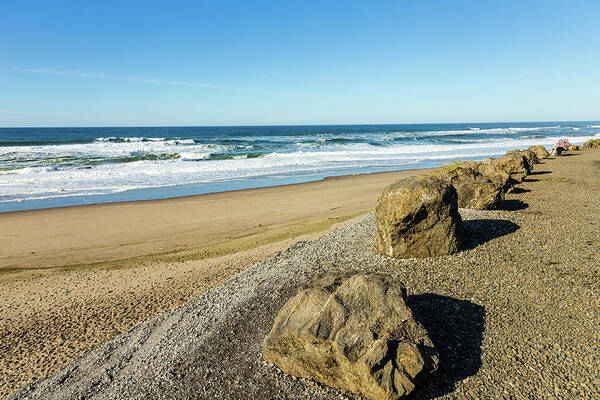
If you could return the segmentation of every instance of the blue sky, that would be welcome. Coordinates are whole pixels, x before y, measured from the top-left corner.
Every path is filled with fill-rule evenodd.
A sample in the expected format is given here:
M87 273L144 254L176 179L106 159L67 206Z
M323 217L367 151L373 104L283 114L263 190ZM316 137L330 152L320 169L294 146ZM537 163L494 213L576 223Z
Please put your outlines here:
M388 123L583 120L600 120L600 2L595 1L306 1L48 1L0 0L0 126L98 126Z

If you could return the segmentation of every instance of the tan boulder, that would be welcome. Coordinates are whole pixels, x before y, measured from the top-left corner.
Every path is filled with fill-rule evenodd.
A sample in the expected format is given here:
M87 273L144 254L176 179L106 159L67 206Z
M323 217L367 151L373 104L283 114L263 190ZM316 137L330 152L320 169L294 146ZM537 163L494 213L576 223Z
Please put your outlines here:
M570 145L568 150L571 151L577 151L581 150L581 147L578 145Z
M376 239L378 250L382 253L391 257L405 258L438 256L455 253L460 249L462 238L462 220L458 212L457 193L453 186L432 176L421 175L400 180L385 188L378 200L376 208L377 232Z
M456 189L458 197L458 207L476 209L480 210L496 208L504 199L505 192L504 187L505 182L501 182L479 172L479 165L466 162L457 167L449 168L442 168L434 172L434 176L443 181L450 184Z
M511 155L505 156L501 158L493 159L494 158L483 160L490 165L499 170L504 171L509 174L511 180L517 182L521 182L530 172L529 163L527 159L523 155L519 154L520 155Z
M507 156L517 156L521 155L524 156L527 162L530 171L533 170L535 164L539 163L540 161L537 156L536 153L530 150L511 150L513 151L509 151L504 155Z
M479 173L483 175L497 186L501 188L506 193L512 186L509 174L505 171L496 169L494 166L487 164L483 163L479 163L477 167Z
M536 145L538 146L532 146L527 149L535 153L539 160L543 159L549 156L549 153L545 147L541 145Z
M587 141L586 141L583 146L583 149L594 148L600 148L600 139L591 139Z
M412 312L406 303L405 290L401 282L387 275L372 274L330 273L318 279L308 288L301 291L287 302L280 311L269 334L264 341L263 352L264 359L275 364L285 373L319 382L326 385L340 388L376 400L395 400L410 394L417 384L438 368L438 356L425 328L414 319Z

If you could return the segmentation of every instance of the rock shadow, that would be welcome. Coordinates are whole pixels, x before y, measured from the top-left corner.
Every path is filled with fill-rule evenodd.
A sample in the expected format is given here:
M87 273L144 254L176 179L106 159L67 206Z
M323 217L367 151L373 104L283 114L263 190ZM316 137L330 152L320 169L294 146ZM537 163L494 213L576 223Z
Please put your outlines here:
M519 194L531 192L531 190L529 189L525 189L518 187L513 187L510 191L510 193L517 194Z
M514 199L506 199L508 200L503 200L497 209L499 210L508 211L514 211L521 210L525 209L529 207L528 203L526 203L520 200ZM520 192L516 191L512 193L524 193L526 189L520 189L524 191ZM513 188L513 190L517 189L519 188Z
M532 172L528 175L542 175L549 174L552 172L550 171L534 171L536 172Z
M489 219L463 220L463 226L465 241L462 249L467 250L472 249L493 239L504 236L508 234L516 232L521 226L507 220Z
M457 383L472 375L476 374L481 366L481 347L484 330L485 308L467 300L460 300L450 297L427 293L425 294L409 296L406 303L413 309L415 319L425 327L439 354L440 360L437 372L415 389L410 398L419 399L431 399L439 397L454 391Z

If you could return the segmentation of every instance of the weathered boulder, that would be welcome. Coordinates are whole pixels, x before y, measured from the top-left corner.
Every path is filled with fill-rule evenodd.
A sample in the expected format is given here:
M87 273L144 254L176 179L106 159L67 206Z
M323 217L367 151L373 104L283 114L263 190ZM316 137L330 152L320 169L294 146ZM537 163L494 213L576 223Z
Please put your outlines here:
M568 149L568 151L577 151L581 149L582 148L578 145L570 145Z
M534 169L534 164L540 163L540 161L537 156L536 153L530 150L511 150L513 151L509 151L504 155L507 156L517 156L521 155L524 156L527 162L530 171Z
M600 139L591 139L587 141L586 141L583 146L583 149L594 148L600 148Z
M549 153L545 147L541 145L536 145L538 146L532 146L528 148L528 150L534 152L539 160L543 159L549 156Z
M285 373L319 382L329 386L341 388L372 399L396 399L408 395L422 379L437 369L438 356L425 328L414 319L412 312L406 304L406 292L401 282L389 276L374 274L330 273L318 279L308 288L301 291L287 302L280 311L269 334L264 341L263 352L264 359L275 364Z
M483 163L479 163L477 167L479 173L483 175L497 186L501 188L505 194L512 186L510 175L505 171L496 169L494 166L487 164Z
M488 175L484 175L479 172L479 165L464 162L461 166L450 168L442 168L433 172L434 176L443 181L450 184L456 189L458 197L458 207L476 209L480 210L496 208L504 199L505 194L504 185L497 181L491 179Z
M488 163L484 162L480 162L469 160L467 160L460 163L460 167L473 169L490 181L496 185L503 188L504 192L506 192L510 189L511 185L510 178L509 174L504 171L497 169Z
M437 256L455 253L459 250L462 240L462 220L458 212L457 193L453 186L432 176L420 175L400 180L385 188L378 200L376 208L377 232L376 238L377 246L380 252L391 257L404 258Z
M498 159L490 158L483 161L487 163L497 169L504 171L509 174L511 180L515 182L520 182L531 172L529 167L529 163L526 158L522 155L508 155Z

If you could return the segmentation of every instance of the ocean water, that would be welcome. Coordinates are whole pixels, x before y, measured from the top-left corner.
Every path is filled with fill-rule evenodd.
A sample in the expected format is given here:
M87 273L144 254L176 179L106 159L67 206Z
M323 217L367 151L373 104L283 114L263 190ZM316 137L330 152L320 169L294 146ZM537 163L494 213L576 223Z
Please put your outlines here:
M480 160L486 157L499 156L512 149L521 149L540 144L549 147L558 140L567 137L572 143L579 144L590 138L600 138L600 122L537 122L529 123L302 126L227 127L139 127L117 128L0 128L0 212L107 202L163 198L310 181L332 176L416 168L434 167L456 159Z

